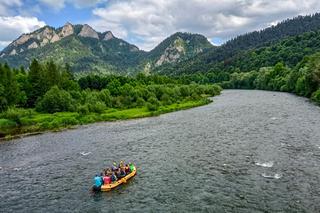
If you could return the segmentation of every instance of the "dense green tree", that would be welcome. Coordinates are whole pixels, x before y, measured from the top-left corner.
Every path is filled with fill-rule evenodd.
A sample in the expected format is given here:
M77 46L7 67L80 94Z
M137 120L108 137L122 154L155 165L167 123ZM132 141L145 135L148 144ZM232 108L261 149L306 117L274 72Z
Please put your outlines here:
M35 59L34 59L31 64L29 68L28 76L28 80L30 84L30 90L27 95L28 97L28 106L31 107L35 106L35 104L38 98L43 96L46 93L47 89L47 81L46 83L42 65Z
M121 86L121 84L119 80L117 79L113 80L112 82L108 83L107 88L110 92L112 96L116 96L119 95L120 91L119 90Z
M151 97L148 99L147 108L151 111L155 111L159 108L160 104L160 103L156 97Z
M56 85L59 86L61 82L61 78L59 70L56 64L51 60L48 62L47 62L44 69L45 69L45 80L47 83L48 88L50 88Z
M106 107L111 107L112 105L112 97L109 90L107 89L103 89L103 90L99 92L98 97L99 95L99 100L104 103Z
M5 94L5 90L4 86L0 84L0 112L1 112L7 109L8 105L7 98L6 100Z
M8 106L12 106L16 104L19 100L20 91L13 69L12 71L6 63L4 66L0 65L0 85L2 89L1 90L1 98L0 102L1 106L0 108L3 110L7 108Z
M59 89L58 86L53 86L44 96L44 97L38 100L36 106L37 111L44 112L53 113L57 112L70 111L74 111L73 102L71 95L66 91Z

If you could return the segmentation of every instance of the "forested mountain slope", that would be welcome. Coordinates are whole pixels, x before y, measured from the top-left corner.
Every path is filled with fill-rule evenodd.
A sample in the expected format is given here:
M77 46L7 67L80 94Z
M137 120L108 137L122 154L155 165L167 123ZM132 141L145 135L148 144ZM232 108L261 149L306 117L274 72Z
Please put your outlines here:
M205 72L217 70L232 69L240 68L235 64L233 64L235 59L240 58L246 58L249 53L263 51L263 48L273 48L281 41L287 38L297 36L295 40L289 41L293 43L299 43L301 49L308 48L308 44L316 48L311 42L301 43L300 44L298 39L304 39L304 36L309 37L313 36L312 32L320 30L320 14L316 14L307 16L301 16L283 21L275 26L270 27L260 31L257 31L241 35L227 42L223 45L217 48L213 48L198 55L188 60L181 63L158 67L155 72L160 73L173 75L184 74L190 74L200 72ZM296 61L301 60L301 57L294 56ZM300 54L299 51L295 51L294 54ZM303 35L308 32L312 33L308 35ZM260 66L259 60L255 63ZM284 44L290 47L290 43ZM270 56L272 59L274 56Z

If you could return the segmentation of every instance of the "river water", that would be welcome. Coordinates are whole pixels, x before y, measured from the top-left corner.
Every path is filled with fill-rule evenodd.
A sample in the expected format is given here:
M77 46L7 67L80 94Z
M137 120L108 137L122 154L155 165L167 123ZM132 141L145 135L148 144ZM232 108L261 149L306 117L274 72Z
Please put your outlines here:
M214 98L214 103L193 109L166 114L158 117L108 123L100 123L81 127L77 129L56 133L48 133L0 143L0 212L170 212L320 212L320 107L315 106L306 99L285 93L237 90L225 90L221 96ZM113 161L122 159L135 162L138 169L138 175L128 183L109 193L92 194L89 190L94 175Z

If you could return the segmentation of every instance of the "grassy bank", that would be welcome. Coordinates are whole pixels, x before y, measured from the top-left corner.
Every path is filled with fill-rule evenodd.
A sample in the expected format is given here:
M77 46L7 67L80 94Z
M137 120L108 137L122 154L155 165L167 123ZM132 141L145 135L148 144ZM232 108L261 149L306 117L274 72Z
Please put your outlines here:
M123 110L117 109L110 109L106 110L102 113L97 114L97 113L82 114L75 112L60 112L52 114L39 113L32 109L27 110L23 109L16 110L12 113L8 112L6 118L0 118L0 138L10 139L16 136L28 135L29 134L47 131L58 131L80 125L104 121L112 121L132 119L152 116L156 116L162 114L179 110L182 110L207 104L211 102L208 98L203 98L203 99L192 101L184 101L182 102L164 106L160 106L156 111L150 111L147 107L124 109Z

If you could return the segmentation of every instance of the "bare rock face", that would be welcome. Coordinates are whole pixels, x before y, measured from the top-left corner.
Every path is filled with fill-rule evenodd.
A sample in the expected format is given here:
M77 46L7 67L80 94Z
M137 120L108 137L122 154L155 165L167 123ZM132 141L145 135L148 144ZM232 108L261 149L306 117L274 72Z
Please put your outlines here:
M103 39L103 40L107 41L113 39L114 37L112 33L112 31L111 33L110 31L106 33Z
M16 55L17 53L15 49L13 49L10 53L9 55Z
M175 40L174 44L165 49L164 53L162 54L155 64L157 66L159 66L165 63L173 63L178 61L185 53L185 49L183 44L183 40L180 38L179 38Z
M44 46L49 43L49 39L45 38L40 42L40 45L41 47Z
M89 26L89 25L86 24L84 25L83 26L80 33L77 35L84 37L89 37L99 39L99 35L98 34L94 29Z
M21 37L16 40L13 44L15 46L21 45L28 41L31 37L30 35L25 34L24 33Z
M31 49L39 47L39 45L35 42L34 42L28 46L28 49Z
M68 23L65 24L62 29L60 33L59 32L59 37L63 38L71 35L75 32L74 31L73 25L68 22Z
M56 34L54 30L53 29L48 27L44 27L44 29L39 32L40 31L33 32L35 33L28 34L24 34L19 38L17 40L13 42L13 46L17 46L25 44L28 41L32 38L37 39L41 44L41 46L43 46L49 42Z
M196 48L195 51L197 54L200 53L204 52L203 51L203 49L199 47L200 48Z
M53 34L53 30L48 27L45 27L42 31L32 37L36 37L39 40L43 40L45 39L50 40L52 38Z
M49 41L52 43L59 41L61 39L58 34L54 34L51 40Z
M134 52L138 51L140 50L136 47L133 47L129 49L131 50L129 51Z

